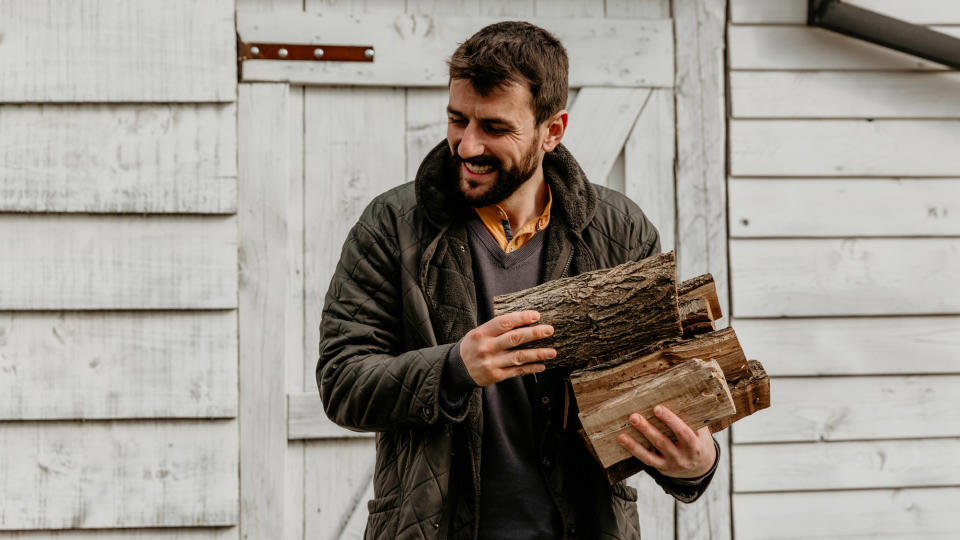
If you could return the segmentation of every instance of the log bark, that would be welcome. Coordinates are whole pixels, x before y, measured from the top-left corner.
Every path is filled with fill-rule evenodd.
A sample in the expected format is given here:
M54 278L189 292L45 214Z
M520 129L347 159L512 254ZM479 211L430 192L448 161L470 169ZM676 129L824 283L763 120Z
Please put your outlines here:
M694 358L712 359L717 361L724 374L726 380L731 381L751 376L748 364L735 333L731 327L690 339L670 342L661 349L612 365L599 365L575 371L569 377L578 406L583 411L591 408L604 401L628 391L644 381L645 377L655 374Z
M690 426L708 425L735 414L736 410L721 369L715 360L704 361L693 359L644 380L626 393L601 403L591 409L581 411L579 417L596 455L604 467L608 467L633 456L617 442L617 437L623 433L631 434L648 449L653 446L629 424L628 418L631 413L638 412L675 442L677 436L652 413L656 405L666 406Z
M689 338L703 333L710 332L715 330L714 320L711 317L711 311L707 300L703 298L697 298L685 299L681 297L679 300L679 311L681 320L682 332L682 337Z
M682 282L678 284L678 295L682 301L688 301L697 298L701 298L707 301L710 312L710 316L711 320L717 320L723 316L714 280L712 274L707 273Z
M553 347L558 351L555 359L545 362L548 369L563 366L578 367L594 362L606 361L628 351L646 350L652 344L679 337L682 333L677 296L675 255L671 252L665 254L603 270L585 273L574 277L548 282L530 289L494 298L494 315L532 309L541 313L540 323L554 326L554 336L524 345L520 348Z

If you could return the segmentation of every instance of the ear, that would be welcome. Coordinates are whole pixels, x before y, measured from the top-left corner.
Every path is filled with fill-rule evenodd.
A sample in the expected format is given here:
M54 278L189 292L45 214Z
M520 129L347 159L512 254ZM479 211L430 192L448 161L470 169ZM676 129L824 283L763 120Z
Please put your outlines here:
M562 109L554 114L544 122L546 132L546 136L541 145L543 152L550 152L560 143L567 127L568 115L568 111Z

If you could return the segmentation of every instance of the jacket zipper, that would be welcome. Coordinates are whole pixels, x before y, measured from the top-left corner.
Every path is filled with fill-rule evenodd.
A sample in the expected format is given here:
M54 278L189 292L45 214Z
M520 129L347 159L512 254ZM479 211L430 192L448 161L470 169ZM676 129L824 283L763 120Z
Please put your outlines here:
M561 274L560 279L566 277L568 271L572 261L575 249L576 248L572 247L569 255L564 266Z

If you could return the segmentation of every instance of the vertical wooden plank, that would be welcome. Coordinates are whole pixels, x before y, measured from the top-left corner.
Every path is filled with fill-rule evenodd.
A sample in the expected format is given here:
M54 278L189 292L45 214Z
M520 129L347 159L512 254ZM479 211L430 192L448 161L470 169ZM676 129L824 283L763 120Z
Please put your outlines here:
M536 0L535 10L538 17L568 17L572 18L583 17L604 17L604 0Z
M645 540L675 540L675 499L664 492L662 488L653 481L645 472L629 478L626 483L638 490L638 499L637 503L640 520L641 537Z
M670 0L606 0L605 5L605 16L613 18L635 17L640 18L670 18Z
M306 462L313 466L305 468L305 538L334 540L341 537L359 505L364 524L367 517L365 496L372 480L375 455L374 441L367 439L313 441L306 446ZM358 515L353 521L362 518Z
M481 0L481 15L485 16L500 17L533 17L535 13L535 5L534 0Z
M674 169L675 151L674 99L672 89L653 89L651 95L639 116L624 147L625 159L626 194L640 206L659 231L662 251L666 252L675 249L675 229L676 209Z
M349 229L355 224L362 211L376 195L404 182L405 168L405 148L404 93L402 89L382 88L307 88L305 104L305 243L304 263L305 281L305 374L315 369L319 339L319 327L324 297Z
M405 8L405 2L398 0L304 0L305 10L309 12L333 12L359 14L372 13L403 13Z
M478 16L480 13L480 0L406 0L406 12L437 15L455 15Z
M428 89L407 88L406 93L406 171L405 180L413 180L420 165L427 152L446 137L446 106L448 102L448 92L446 88Z
M240 245L239 334L241 467L240 471L241 537L247 539L271 538L283 530L284 516L285 460L287 452L285 392L286 370L277 365L285 356L285 321L288 266L287 255L287 222L289 170L289 90L286 84L242 84L239 89L240 191L238 210Z
M729 313L725 184L724 34L726 2L722 0L692 0L674 3L674 33L681 38L676 40L677 194L677 239L678 278L685 279L707 272L713 273L724 314ZM730 459L729 429L716 435L721 448L721 460L710 487L700 500L688 505L678 505L677 537L686 540L731 538ZM718 322L718 327L726 327L726 317Z

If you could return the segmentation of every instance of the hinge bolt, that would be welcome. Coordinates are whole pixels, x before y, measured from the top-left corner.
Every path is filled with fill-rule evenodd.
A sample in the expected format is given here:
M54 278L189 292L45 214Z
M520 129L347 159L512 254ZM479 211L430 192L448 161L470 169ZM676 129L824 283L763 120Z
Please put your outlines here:
M365 50L364 54L367 59L372 59L374 56L374 50L369 48Z
M322 48L318 48L314 49L314 57L318 59L322 58L324 54L324 52Z
M260 51L259 47L255 46L250 47L250 51L251 55L256 56L260 55Z
M278 52L278 56L281 58L285 58L288 56L288 52L287 49L284 48L280 48Z

